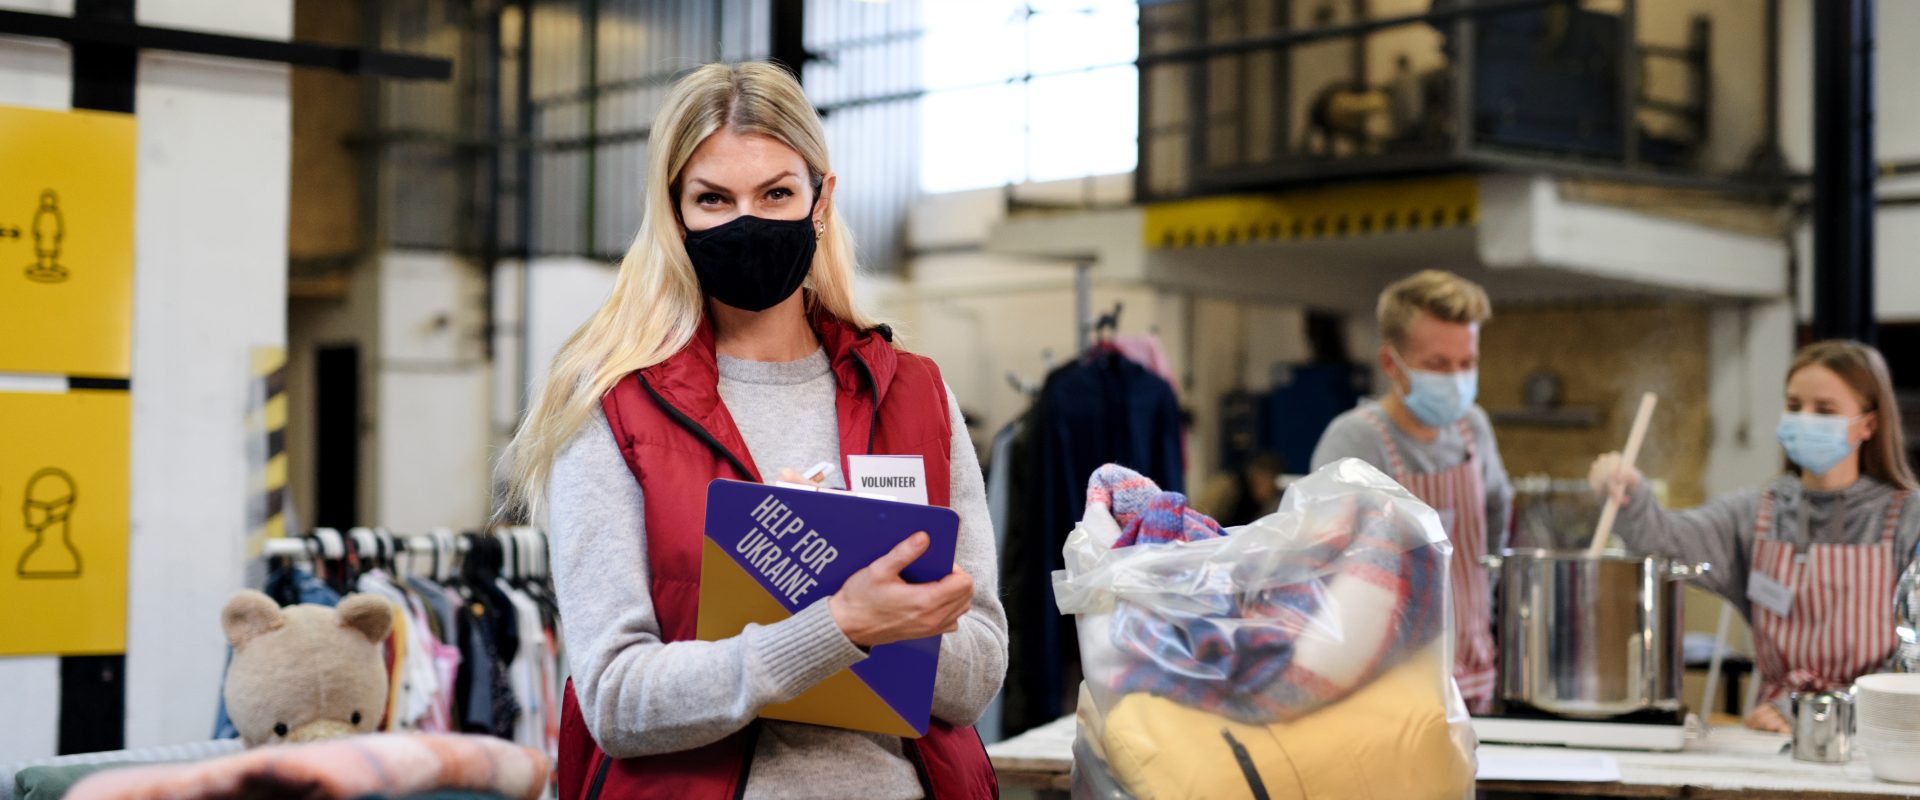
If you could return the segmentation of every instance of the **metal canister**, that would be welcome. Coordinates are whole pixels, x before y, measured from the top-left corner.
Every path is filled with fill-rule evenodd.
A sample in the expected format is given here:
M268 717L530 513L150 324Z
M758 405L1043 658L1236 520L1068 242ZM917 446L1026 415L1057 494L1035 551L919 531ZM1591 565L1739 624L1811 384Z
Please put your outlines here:
M1794 713L1792 749L1795 760L1825 763L1844 763L1851 759L1851 743L1854 731L1854 698L1849 692L1796 692L1791 696Z

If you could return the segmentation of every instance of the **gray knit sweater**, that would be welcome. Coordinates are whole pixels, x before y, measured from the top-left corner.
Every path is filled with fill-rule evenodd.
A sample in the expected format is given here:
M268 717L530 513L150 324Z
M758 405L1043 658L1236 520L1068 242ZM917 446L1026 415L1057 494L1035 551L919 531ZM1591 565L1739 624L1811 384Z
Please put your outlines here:
M568 659L584 720L603 750L615 758L659 754L700 747L741 729L766 705L786 701L865 656L840 631L822 600L776 625L754 626L726 641L662 643L649 592L642 493L615 445L606 419L597 412L557 457L546 495L554 580L568 644ZM956 562L975 580L972 606L957 631L943 638L932 708L935 717L956 724L972 724L1000 688L1006 667L1006 619L998 598L997 560L978 459L949 390L952 420L951 503L961 520ZM720 357L718 390L755 460L769 479L782 468L805 469L821 461L839 464L834 379L824 350L796 362L765 363ZM772 721L763 724L746 793L754 798L917 798L923 795L914 770L895 737ZM844 487L837 469L829 483Z
M1865 475L1840 491L1807 491L1796 475L1788 474L1777 477L1768 486L1732 492L1693 509L1673 511L1661 508L1645 480L1636 486L1614 529L1631 549L1712 564L1712 571L1698 582L1726 599L1751 620L1751 609L1746 594L1751 568L1751 555L1762 492L1771 492L1775 499L1774 538L1803 549L1810 544L1871 544L1880 541L1890 505L1899 492L1895 487ZM1895 533L1895 575L1908 564L1920 539L1920 499L1909 499L1902 507ZM1892 603L1892 587L1886 587L1887 602ZM1804 526L1799 513L1808 512Z
M1377 400L1368 400L1332 420L1311 455L1311 469L1316 470L1342 458L1358 458L1385 472L1391 473L1390 459L1376 426L1368 416L1386 413ZM1488 541L1488 551L1497 551L1504 546L1515 492L1503 463L1489 418L1484 410L1474 405L1465 417L1475 438L1474 449L1479 460L1486 497L1486 529L1494 534ZM1415 472L1430 473L1452 468L1467 459L1466 442L1456 425L1442 426L1433 442L1419 441L1389 421L1386 427L1407 468Z

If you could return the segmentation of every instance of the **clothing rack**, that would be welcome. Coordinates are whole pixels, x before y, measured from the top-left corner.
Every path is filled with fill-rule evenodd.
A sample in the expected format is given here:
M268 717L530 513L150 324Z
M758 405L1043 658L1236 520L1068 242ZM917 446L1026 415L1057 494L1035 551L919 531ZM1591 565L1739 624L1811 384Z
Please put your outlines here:
M336 528L316 528L305 536L268 539L262 546L261 557L268 559L290 559L312 563L317 560L339 561L346 558L348 542L359 557L378 566L396 567L403 564L408 571L439 579L459 573L462 558L473 548L474 537L485 535L499 541L504 552L500 575L509 579L544 579L550 575L546 533L530 526L500 526L480 535L472 532L459 536L450 528L434 528L423 534L397 536L385 527L362 527L349 528L344 534ZM416 556L431 557L427 570L419 570Z
M530 526L504 526L461 532L447 526L404 535L376 525L343 529L322 527L298 536L269 539L260 546L266 574L257 587L282 606L301 604L331 606L350 594L383 598L393 607L394 633L383 643L390 690L380 729L483 733L505 738L556 757L560 698L566 674L558 604L551 582L546 534ZM223 707L216 720L216 738L236 735Z

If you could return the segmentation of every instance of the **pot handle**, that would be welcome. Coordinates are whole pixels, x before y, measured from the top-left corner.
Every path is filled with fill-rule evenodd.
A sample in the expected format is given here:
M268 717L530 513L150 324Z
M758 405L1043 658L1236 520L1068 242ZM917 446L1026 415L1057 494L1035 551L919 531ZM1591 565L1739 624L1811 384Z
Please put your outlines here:
M1712 568L1711 564L1704 562L1689 564L1677 562L1669 563L1668 574L1668 580L1685 580L1703 577L1711 572Z
M1496 554L1488 554L1480 557L1478 563L1484 568L1497 570L1501 568L1504 562L1504 558L1500 555Z

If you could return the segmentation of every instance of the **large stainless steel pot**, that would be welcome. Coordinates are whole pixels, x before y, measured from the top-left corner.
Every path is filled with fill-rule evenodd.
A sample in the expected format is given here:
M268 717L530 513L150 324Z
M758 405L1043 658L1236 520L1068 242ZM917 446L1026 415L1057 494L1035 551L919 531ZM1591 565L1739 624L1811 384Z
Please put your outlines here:
M1484 560L1499 578L1499 699L1570 718L1603 718L1643 711L1677 711L1681 708L1683 616L1680 581L1706 573L1708 564L1684 564L1662 557L1591 555L1584 551L1508 550Z

